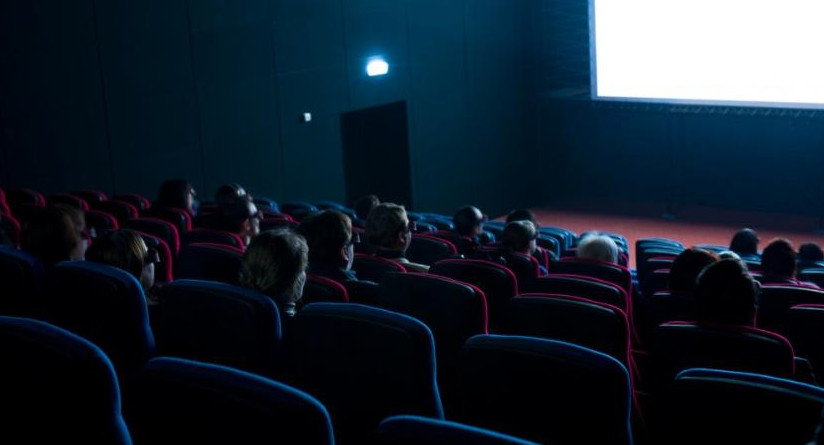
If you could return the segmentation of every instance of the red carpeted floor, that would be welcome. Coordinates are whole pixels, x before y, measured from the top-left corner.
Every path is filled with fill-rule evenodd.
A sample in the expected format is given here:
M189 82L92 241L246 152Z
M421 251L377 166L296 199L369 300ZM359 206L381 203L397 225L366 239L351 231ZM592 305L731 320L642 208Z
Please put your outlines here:
M800 244L806 242L814 242L824 245L824 233L817 232L819 220L815 218L776 214L733 212L716 209L681 209L675 219L667 219L649 214L638 216L605 213L580 210L567 210L544 208L532 208L541 224L564 227L578 233L591 230L600 230L620 233L627 238L633 250L636 239L648 237L665 237L679 241L688 246L699 244L712 244L727 245L735 232L742 227L750 227L756 230L761 241L760 248L764 247L772 238L781 237L789 239L797 249ZM633 268L635 255L632 250L631 255Z

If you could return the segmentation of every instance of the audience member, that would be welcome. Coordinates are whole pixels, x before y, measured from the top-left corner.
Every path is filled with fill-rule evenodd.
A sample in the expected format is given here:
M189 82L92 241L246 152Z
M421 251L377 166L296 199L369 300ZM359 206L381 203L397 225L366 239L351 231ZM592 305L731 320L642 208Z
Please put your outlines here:
M730 250L738 254L743 260L758 259L758 244L760 240L754 230L749 228L743 228L734 234L730 244Z
M237 234L242 238L245 245L249 245L251 239L260 234L260 223L262 216L250 196L245 195L226 203L222 208L221 206L216 229Z
M583 259L596 260L604 262L613 263L617 264L619 257L619 250L616 243L611 237L593 232L581 239L578 245L577 253L577 257Z
M173 208L185 210L192 217L196 216L198 204L196 192L192 185L184 180L177 179L164 181L159 190L157 200L152 209L160 209L158 210Z
M354 258L354 241L351 221L348 216L337 210L326 210L307 216L300 222L299 233L305 237L309 250L309 272L341 282L357 280L355 272L351 269Z
M809 268L824 268L824 252L820 246L813 242L808 242L800 245L797 257L798 263L797 270L800 271Z
M509 223L516 221L530 221L534 225L536 229L540 227L536 217L532 211L528 209L517 209L519 210L514 210L509 213L506 218L506 222Z
M455 237L448 239L456 246L458 253L470 257L475 256L477 249L481 246L482 242L480 235L483 233L483 225L489 219L479 209L473 206L464 206L459 209L453 217L454 231Z
M410 222L403 206L391 203L381 203L370 212L366 225L366 236L368 242L376 251L377 256L393 260L403 264L406 269L412 272L425 272L429 271L429 266L411 262L404 255L411 242L414 222Z
M153 287L155 282L155 264L159 262L159 255L156 250L148 248L142 237L132 230L120 229L97 237L86 253L87 260L110 265L121 269L129 273L136 278L146 292Z
M356 218L352 223L358 227L365 228L369 213L380 204L379 198L375 195L366 195L356 200L353 205L353 209L355 212Z
M801 282L795 278L797 256L791 243L785 239L779 238L771 241L763 251L761 257L761 267L762 277L759 281L763 284L780 284L810 287L819 287L814 284Z
M277 305L283 318L288 320L296 314L298 303L301 299L306 278L306 271L308 260L308 248L304 238L292 231L283 229L266 231L253 238L244 254L240 280L241 285L258 291L272 298Z
M512 256L523 255L529 256L534 254L537 249L536 240L538 234L536 226L530 220L515 220L507 224L504 229L501 236L501 245L503 248L503 258L507 264L516 264L516 259ZM539 275L546 275L547 271L543 265L539 265Z
M678 255L670 267L669 280L669 290L671 294L675 294L692 295L695 288L697 278L701 271L707 266L720 260L720 258L714 253L703 249L693 248L685 250Z
M69 207L57 205L33 212L23 226L21 232L21 248L38 258L43 264L50 266L62 261L77 260L84 260L89 241L84 237L85 221L82 211Z
M741 262L729 258L712 263L699 274L694 291L696 321L720 324L753 326L755 317L755 300L759 286Z

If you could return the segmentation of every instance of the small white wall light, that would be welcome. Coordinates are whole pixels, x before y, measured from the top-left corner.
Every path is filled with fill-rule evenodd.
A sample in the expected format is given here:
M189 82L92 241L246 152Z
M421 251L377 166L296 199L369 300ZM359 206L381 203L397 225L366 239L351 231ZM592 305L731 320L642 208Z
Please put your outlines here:
M369 59L366 68L367 75L371 77L387 75L389 67L388 63L381 57L374 57Z

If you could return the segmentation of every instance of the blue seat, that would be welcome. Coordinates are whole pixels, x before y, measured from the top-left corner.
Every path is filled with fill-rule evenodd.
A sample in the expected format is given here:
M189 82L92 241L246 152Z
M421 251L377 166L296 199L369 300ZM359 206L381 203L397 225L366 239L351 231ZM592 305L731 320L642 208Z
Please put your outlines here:
M442 259L453 257L457 255L457 248L449 241L425 234L413 234L409 247L407 250L406 255L409 260L421 264L430 265Z
M432 334L424 324L408 316L372 307L350 303L313 303L303 308L294 319L290 336L285 338L293 367L290 380L295 386L316 396L329 410L332 416L336 436L341 444L363 443L371 438L381 420L391 415L414 414L442 419L443 413L436 377L435 350Z
M461 444L484 445L538 445L531 442L496 432L449 421L437 420L418 416L402 415L388 418L381 422L378 431L378 443L389 445L444 445Z
M316 213L320 211L314 204L302 201L292 201L288 202L284 202L280 204L280 211L291 216L296 220L299 221L310 214Z
M160 354L186 358L220 364L262 374L273 375L276 368L281 338L281 328L279 311L271 298L253 290L218 282L194 280L177 280L161 288L158 294L162 303L156 325L157 344Z
M115 267L91 262L63 262L53 267L45 276L43 291L37 301L37 309L45 320L92 341L103 350L112 361L118 373L129 373L137 369L155 354L155 342L149 323L146 300L141 285L131 274Z
M824 389L790 380L763 375L714 369L695 368L686 370L678 374L664 409L668 420L657 443L684 444L710 443L773 444L806 444L812 436L819 422L824 404Z
M181 279L191 279L217 281L232 284L238 284L243 260L243 251L239 248L219 244L207 243L194 243L181 248L174 277Z
M630 422L631 404L631 383L627 369L612 357L571 343L528 337L481 335L471 338L465 345L460 362L461 391L458 421L547 444L633 444Z
M44 272L44 268L40 261L29 253L5 246L0 246L0 290L0 315L33 316L35 299L39 293Z
M104 353L92 343L74 334L44 322L24 318L0 317L0 352L3 362L0 372L0 409L3 413L0 431L0 441L4 443L62 443L103 444L131 444L130 436L121 412L119 383L111 363Z
M308 394L273 380L227 367L174 358L163 357L151 360L135 378L130 399L126 401L127 417L136 444L243 444L247 445L270 444L333 445L334 439L329 414L322 404Z

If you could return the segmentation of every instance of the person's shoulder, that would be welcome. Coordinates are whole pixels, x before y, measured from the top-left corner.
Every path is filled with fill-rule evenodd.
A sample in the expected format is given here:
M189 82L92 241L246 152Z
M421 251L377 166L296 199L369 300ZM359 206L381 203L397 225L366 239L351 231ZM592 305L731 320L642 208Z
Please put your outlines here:
M414 272L428 272L430 267L426 265L412 262L406 258L402 257L394 260L401 264L409 271Z

